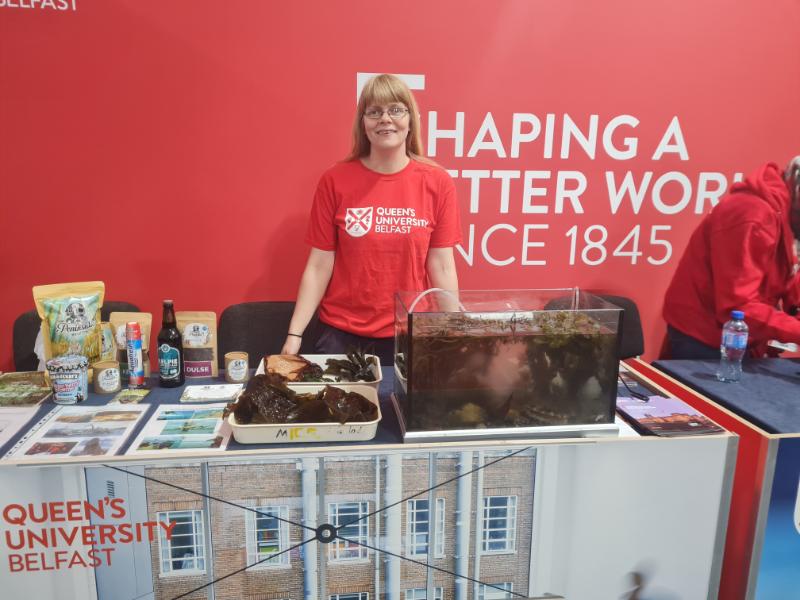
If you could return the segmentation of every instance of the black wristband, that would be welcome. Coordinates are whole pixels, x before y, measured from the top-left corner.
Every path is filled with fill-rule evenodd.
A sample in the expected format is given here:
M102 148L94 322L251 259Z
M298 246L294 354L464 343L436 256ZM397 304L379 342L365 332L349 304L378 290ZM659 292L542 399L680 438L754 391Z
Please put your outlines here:
M287 333L287 336L290 336L299 338L303 339L301 338L304 336L296 334L292 333Z

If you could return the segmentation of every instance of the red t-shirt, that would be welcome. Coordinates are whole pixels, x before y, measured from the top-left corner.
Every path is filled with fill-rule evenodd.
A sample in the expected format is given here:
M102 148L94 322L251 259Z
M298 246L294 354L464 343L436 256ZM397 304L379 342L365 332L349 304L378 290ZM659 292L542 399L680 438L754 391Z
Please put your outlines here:
M319 317L322 322L355 334L368 337L391 337L394 333L394 292L404 290L423 290L429 287L425 264L429 248L451 247L461 241L460 222L454 183L444 169L413 160L400 172L388 175L374 172L357 160L337 164L322 175L314 198L306 242L315 248L336 252L332 277L320 305Z

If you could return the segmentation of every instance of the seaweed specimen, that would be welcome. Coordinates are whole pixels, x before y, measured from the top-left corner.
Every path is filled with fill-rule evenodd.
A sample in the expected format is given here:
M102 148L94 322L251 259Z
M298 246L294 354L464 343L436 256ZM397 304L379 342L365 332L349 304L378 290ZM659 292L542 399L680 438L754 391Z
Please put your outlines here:
M359 381L372 382L377 379L372 368L376 357L367 357L360 348L356 349L351 347L347 351L345 359L327 358L325 369L299 355L268 355L264 357L265 370L269 373L281 377L283 381L298 382L355 382Z
M338 422L340 423L376 420L378 413L377 406L362 395L355 392L346 392L340 388L327 385L317 393L299 394L288 388L278 375L268 373L254 376L248 383L246 388L234 403L227 405L226 414L232 411L238 424L265 424Z
M371 367L375 358L371 356L368 360L364 353L360 348L356 349L350 347L347 352L347 360L337 359L327 359L326 362L327 367L324 372L325 375L335 376L337 381L362 381L371 382L377 380Z

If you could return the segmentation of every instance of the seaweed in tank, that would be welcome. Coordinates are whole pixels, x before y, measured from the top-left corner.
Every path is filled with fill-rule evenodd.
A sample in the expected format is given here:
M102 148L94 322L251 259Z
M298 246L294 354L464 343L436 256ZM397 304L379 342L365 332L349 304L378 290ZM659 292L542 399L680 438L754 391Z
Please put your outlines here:
M612 422L618 365L616 332L602 325L584 312L570 310L546 310L486 318L463 313L442 313L435 315L413 315L412 333L407 340L407 391L398 393L409 430L426 430L601 423Z

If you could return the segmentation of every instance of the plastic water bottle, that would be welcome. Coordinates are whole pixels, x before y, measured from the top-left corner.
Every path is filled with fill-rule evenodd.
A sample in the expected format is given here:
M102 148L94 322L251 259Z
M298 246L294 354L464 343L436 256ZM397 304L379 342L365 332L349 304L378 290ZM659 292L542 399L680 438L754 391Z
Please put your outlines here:
M731 313L731 319L722 328L721 351L721 357L717 377L722 382L736 382L740 379L742 370L741 366L743 357L746 351L748 336L748 328L744 320L744 312L734 309Z

